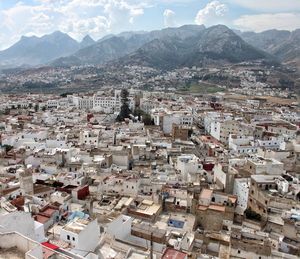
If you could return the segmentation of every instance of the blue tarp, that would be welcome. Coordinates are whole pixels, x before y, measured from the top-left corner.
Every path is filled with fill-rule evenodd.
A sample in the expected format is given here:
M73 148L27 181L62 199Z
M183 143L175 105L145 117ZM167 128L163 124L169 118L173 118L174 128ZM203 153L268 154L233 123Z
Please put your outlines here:
M84 213L80 211L75 211L70 214L72 215L69 215L68 220L69 221L71 221L76 218L84 219L88 219L89 217L89 215Z
M168 226L170 226L178 228L183 228L184 224L184 222L179 220L169 219L168 224Z

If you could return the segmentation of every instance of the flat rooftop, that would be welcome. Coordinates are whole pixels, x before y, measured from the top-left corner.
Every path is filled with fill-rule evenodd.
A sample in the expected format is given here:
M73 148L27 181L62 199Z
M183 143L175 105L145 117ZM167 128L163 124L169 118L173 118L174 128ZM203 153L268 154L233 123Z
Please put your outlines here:
M149 258L148 255L147 255L143 253L132 251L134 252L132 252L128 255L127 259L142 259Z
M0 259L25 259L25 254L20 251L15 247L11 247L13 248L4 249L0 248Z
M154 225L160 229L171 231L175 230L181 232L186 232L186 231L190 232L193 230L195 223L195 216L191 214L188 214L176 212L177 213L173 212L175 213L161 214L159 217L157 221ZM180 221L184 223L182 227L181 228L175 227L169 224L169 220L176 221Z
M152 232L153 237L162 238L164 238L166 234L166 230L159 229L150 225L143 223L141 224L136 224L132 225L132 231L141 232L139 233L151 234Z
M70 222L64 227L63 228L64 230L76 233L79 233L84 230L89 223L89 221L87 220L81 219L77 219L75 220Z
M211 198L213 191L214 190L208 189L203 189L200 194L199 200L200 199L211 199Z
M99 249L99 253L100 252L104 259L108 259L113 258L120 259L125 258L126 254L126 252L121 250L116 249L108 243L105 242L104 245L103 243Z
M251 175L251 177L255 182L260 183L274 183L276 178L280 178L279 177L278 175Z

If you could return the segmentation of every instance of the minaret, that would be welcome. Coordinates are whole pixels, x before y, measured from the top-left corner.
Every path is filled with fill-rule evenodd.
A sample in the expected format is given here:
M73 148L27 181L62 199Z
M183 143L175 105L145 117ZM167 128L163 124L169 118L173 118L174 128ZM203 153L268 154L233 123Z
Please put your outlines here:
M27 169L23 170L21 168L19 175L20 187L23 196L24 195L33 195L34 193L33 183L33 179L31 169Z

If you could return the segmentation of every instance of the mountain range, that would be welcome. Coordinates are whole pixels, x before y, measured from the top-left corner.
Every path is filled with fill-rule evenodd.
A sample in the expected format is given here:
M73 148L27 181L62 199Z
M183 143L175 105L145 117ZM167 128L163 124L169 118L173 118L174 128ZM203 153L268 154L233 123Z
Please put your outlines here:
M239 35L247 42L255 47L263 50L278 58L282 62L292 65L296 66L300 66L300 29L291 32L283 30L270 30L259 33L249 32L238 32Z
M7 49L0 52L0 66L11 67L24 66L40 66L44 65L61 66L84 65L102 65L108 63L115 63L125 65L143 65L166 69L187 66L202 66L213 63L219 64L244 62L251 61L282 62L297 66L300 64L300 30L290 31L271 30L260 33L234 31L223 25L218 25L207 28L202 25L185 25L177 28L169 28L147 32L143 31L135 32L124 32L117 35L108 35L99 40L95 41L88 35L78 42L66 34L58 31L42 37L22 37L19 42Z
M25 65L33 66L45 64L60 57L70 55L82 48L84 48L94 44L96 42L89 36L84 37L82 41L78 42L72 38L67 34L63 33L59 31L54 32L54 33L40 37L33 36L29 37L22 36L20 40L15 44L9 48L0 52L0 65L10 67L15 67Z
M226 63L238 63L246 61L264 60L269 61L276 61L276 59L267 53L252 46L244 41L230 29L223 25L219 25L208 28L203 28L199 32L185 38L176 36L165 36L147 43L136 51L122 58L118 62L125 64L130 64L143 65L165 69L180 67L202 66L213 63L219 64Z

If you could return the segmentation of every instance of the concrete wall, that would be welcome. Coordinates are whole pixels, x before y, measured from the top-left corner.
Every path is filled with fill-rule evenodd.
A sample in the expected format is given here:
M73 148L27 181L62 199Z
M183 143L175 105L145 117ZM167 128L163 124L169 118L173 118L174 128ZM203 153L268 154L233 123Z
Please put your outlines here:
M113 154L112 159L112 163L122 168L127 169L128 169L129 163L129 159L128 154L124 154L126 153L122 154Z
M113 236L117 239L123 240L127 238L126 237L130 235L131 231L132 218L130 217L121 215L121 216L117 218L113 221L108 224L107 223L107 228L106 232Z
M100 233L99 226L96 219L95 221L90 222L84 230L85 231L80 232L79 237L78 243L76 247L74 248L81 250L90 251L94 251L99 242L100 237Z
M15 212L0 216L0 224L3 228L4 229L0 231L3 232L10 232L17 231L21 234L25 236L34 240L36 240L35 230L34 221L30 213L15 211L17 212ZM23 223L26 222L26 224Z
M15 232L11 232L7 233L4 233L0 234L0 248L7 249L15 247L21 252L25 254L25 253L29 253L24 257L27 259L39 259L43 258L42 247L37 243L32 240L29 239L22 235Z
M222 169L222 165L220 164L216 164L214 168L213 167L214 177L214 182L216 182L218 186L218 187L222 189L226 187L226 174Z

